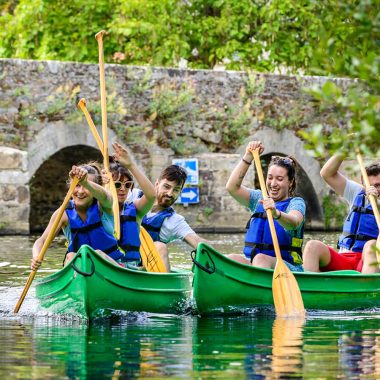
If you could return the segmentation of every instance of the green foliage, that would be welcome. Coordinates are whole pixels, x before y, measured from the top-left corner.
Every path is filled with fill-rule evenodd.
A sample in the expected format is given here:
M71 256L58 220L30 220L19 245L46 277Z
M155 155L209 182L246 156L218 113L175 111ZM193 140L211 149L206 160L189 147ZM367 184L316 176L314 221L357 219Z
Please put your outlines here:
M327 82L320 88L309 89L309 94L314 97L321 116L320 125L301 133L316 154L325 157L341 146L350 150L358 146L365 155L379 156L378 142L380 138L379 82L380 58L379 50L380 20L380 2L376 0L256 0L128 0L75 0L71 1L25 0L7 0L0 5L0 56L33 59L52 59L97 62L98 58L94 34L103 28L110 33L105 39L105 61L134 65L176 66L184 59L190 68L212 68L218 64L230 69L294 73L356 78L358 82L346 89L340 82ZM173 90L169 88L167 96L161 91L152 102L151 114L157 113L160 121L176 121L176 108L171 109ZM237 122L231 124L230 135L225 138L224 144L236 143L239 127L249 121L249 115L243 111L236 113L236 104L227 104L228 111L219 111ZM295 113L286 113L280 118L265 112L265 122L279 129L302 124L302 118ZM262 122L263 115L253 112L253 117ZM133 91L145 91L144 83ZM255 112L257 98L249 107ZM186 104L189 97L179 100ZM246 98L240 106L245 109ZM225 133L230 129L223 127Z
M345 218L347 214L347 205L339 201L330 195L323 197L322 205L324 212L324 224L326 229L334 228L338 228L340 229L343 224Z

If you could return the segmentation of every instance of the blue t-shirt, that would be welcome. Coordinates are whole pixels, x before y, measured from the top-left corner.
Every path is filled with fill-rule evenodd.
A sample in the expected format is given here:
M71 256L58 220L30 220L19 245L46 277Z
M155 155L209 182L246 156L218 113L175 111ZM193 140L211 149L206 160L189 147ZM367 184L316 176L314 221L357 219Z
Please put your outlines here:
M305 218L306 209L306 205L302 197L295 197L293 198L292 198L286 210L286 213L291 212L289 211L295 210L299 211L303 216L303 221L300 226L296 229L298 233L299 232L300 232L303 226ZM263 199L263 196L261 190L254 190L250 189L250 196L249 209L253 214L256 210L260 199ZM292 230L289 226L286 230Z

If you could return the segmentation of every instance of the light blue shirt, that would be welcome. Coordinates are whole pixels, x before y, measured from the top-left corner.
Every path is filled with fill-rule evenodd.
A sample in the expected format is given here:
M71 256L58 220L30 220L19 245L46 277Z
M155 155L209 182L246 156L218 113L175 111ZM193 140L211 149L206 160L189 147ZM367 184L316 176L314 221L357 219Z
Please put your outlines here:
M306 210L306 205L302 197L295 197L293 198L292 198L286 210L286 213L295 210L299 211L303 216L303 221L299 227L297 229L299 232L302 228L304 223ZM255 212L258 206L260 198L261 199L263 199L263 196L261 190L255 190L251 189L250 192L249 210L253 213ZM287 228L287 230L291 230L291 228Z

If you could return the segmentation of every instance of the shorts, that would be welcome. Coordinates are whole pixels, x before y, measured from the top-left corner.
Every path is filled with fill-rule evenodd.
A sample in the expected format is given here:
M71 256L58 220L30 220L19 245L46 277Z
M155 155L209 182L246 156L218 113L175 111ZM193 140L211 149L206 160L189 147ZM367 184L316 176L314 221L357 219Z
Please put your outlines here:
M331 258L330 263L324 267L320 267L321 272L333 271L340 270L355 270L361 272L363 264L362 257L362 253L358 252L349 252L339 253L334 249L332 247L328 246Z
M284 260L285 263L292 272L304 272L304 269L302 265L298 265L292 264Z

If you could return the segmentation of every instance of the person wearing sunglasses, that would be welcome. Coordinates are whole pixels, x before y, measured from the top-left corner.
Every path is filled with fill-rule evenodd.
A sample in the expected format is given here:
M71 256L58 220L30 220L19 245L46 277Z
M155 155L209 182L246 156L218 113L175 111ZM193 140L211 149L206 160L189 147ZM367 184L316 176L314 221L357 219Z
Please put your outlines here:
M305 246L304 253L304 268L309 271L320 272L339 270L355 270L367 274L380 272L377 261L375 247L379 232L373 212L372 207L368 199L369 195L374 195L378 200L380 197L380 161L373 163L365 168L371 186L365 189L363 185L349 179L339 170L345 158L345 153L339 152L332 156L325 164L322 168L320 173L322 177L329 186L350 205L350 209L343 226L343 231L337 245L337 250L318 240L309 240Z
M75 175L80 181L74 190L72 197L65 211L62 216L55 234L57 235L61 228L68 242L68 248L64 260L64 266L69 263L83 244L88 244L100 254L113 263L117 265L119 260L123 257L123 253L119 250L118 245L113 233L112 196L102 185L102 178L100 169L97 163L93 162L79 166L73 166L69 174L69 184ZM55 222L59 209L53 213L48 225L42 235L35 241L32 251L33 256L32 261L31 268L36 270L40 267L41 262L37 260L39 254Z
M142 219L151 208L155 199L155 189L151 182L139 168L131 158L126 148L116 142L112 144L114 150L113 161L110 165L110 170L113 178L117 193L120 213L120 232L119 247L123 250L125 254L122 261L126 262L131 265L139 265L141 261L140 251L139 225L141 224ZM131 198L133 190L140 194L140 190L134 189L134 177L139 184L142 192L138 198L135 193Z
M270 210L273 216L276 232L280 247L282 257L289 268L293 271L303 271L301 253L303 241L303 230L306 208L304 200L299 197L295 197L296 181L296 161L291 157L272 156L268 168L266 180L266 186L269 198L264 199L261 190L247 188L242 183L253 161L252 151L258 149L260 154L264 152L264 145L259 141L250 141L247 146L244 155L232 172L225 188L235 200L250 210L252 215L248 223L243 252L244 256L240 254L230 254L229 258L245 264L266 268L274 268L276 264L274 248L268 221L266 215L266 210Z
M167 271L170 272L170 266L169 253L167 244L176 240L182 240L195 249L200 242L206 242L206 240L196 234L186 221L184 217L175 212L172 206L180 195L187 178L187 173L182 167L175 165L170 165L163 170L155 183L155 187L156 199L152 208L143 219L142 226L147 230L155 244L159 253L163 260Z

